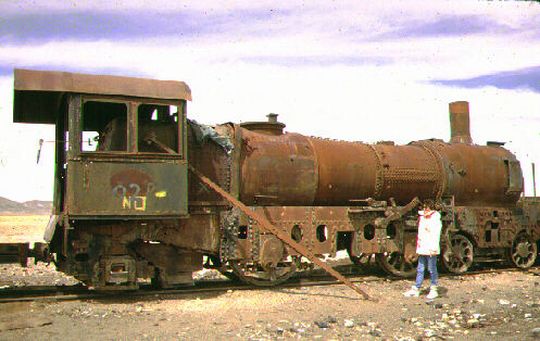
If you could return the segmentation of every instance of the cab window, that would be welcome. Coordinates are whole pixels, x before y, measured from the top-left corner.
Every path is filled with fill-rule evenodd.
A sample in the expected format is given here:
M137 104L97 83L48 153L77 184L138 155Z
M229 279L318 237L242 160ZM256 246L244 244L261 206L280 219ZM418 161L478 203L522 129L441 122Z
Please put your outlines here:
M138 136L138 151L145 153L161 153L178 154L178 106L155 104L140 104L137 108Z
M100 151L127 151L127 124L128 108L126 104L121 102L85 101L82 110L82 128L81 151L85 152Z

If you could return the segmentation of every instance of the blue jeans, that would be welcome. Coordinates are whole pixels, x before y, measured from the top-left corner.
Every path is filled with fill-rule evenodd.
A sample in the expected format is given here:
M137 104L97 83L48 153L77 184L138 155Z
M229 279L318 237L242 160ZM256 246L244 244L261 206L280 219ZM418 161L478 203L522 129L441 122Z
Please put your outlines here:
M417 288L421 288L424 277L426 265L430 274L431 286L437 286L438 282L437 261L437 256L419 255L418 260L417 272L416 279L416 284L415 284Z

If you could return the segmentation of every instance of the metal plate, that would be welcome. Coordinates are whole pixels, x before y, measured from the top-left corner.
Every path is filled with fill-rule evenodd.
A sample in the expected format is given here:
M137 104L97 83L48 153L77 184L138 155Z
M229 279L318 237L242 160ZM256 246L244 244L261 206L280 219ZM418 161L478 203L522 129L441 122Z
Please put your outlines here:
M96 158L79 161L68 161L68 190L65 211L70 215L81 216L178 216L187 214L187 165L185 161L179 160L171 160L155 162L138 160L133 162L123 159L118 162L105 161Z
M44 71L17 69L14 72L14 86L15 90L13 118L14 122L55 124L58 113L57 107L64 92L109 95L118 95L162 99L176 99L191 100L191 89L183 82L103 75L92 75L66 72Z

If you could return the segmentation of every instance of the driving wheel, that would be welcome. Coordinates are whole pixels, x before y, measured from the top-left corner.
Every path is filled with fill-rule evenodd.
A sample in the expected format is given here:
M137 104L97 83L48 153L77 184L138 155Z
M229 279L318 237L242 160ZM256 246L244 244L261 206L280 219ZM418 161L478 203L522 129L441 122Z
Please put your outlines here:
M290 262L281 262L274 266L268 266L264 267L258 263L237 261L228 261L234 274L242 281L257 286L276 286L288 280L296 271L296 260L295 258Z
M373 264L374 262L374 254L369 254L361 253L357 255L351 255L351 253L348 249L347 251L349 258L354 265L363 268L367 268Z
M536 244L532 238L526 233L519 233L515 238L513 242L511 247L508 252L508 258L516 267L524 269L531 267L535 262L537 257L538 249Z
M410 262L404 258L403 253L399 252L388 252L386 253L377 254L375 259L378 265L388 274L404 278L414 277L416 273L417 262Z
M472 243L466 236L459 234L455 234L450 237L450 245L444 248L443 250L441 259L443 268L447 271L452 273L459 274L465 273L473 264L474 256L474 248Z

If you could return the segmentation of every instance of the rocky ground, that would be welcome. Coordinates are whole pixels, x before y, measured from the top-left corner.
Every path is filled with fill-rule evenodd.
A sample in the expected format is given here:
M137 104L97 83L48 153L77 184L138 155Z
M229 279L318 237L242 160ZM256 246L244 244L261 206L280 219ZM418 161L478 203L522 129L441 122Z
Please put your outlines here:
M440 278L441 297L428 303L424 294L419 298L406 298L401 294L412 285L409 280L390 280L373 271L368 271L364 283L359 283L376 301L364 301L352 290L342 285L296 288L250 289L215 293L128 298L116 296L95 300L0 303L0 340L33 339L71 340L88 339L143 339L274 340L278 339L341 340L525 340L540 339L540 266L527 271L514 271L510 269L486 274ZM37 264L24 268L9 264L0 264L0 287L50 285L76 285L76 280L55 271L53 265ZM43 224L34 223L34 218L27 217L20 224L0 225L1 235L12 237L20 234L41 236ZM201 280L218 277L215 272L207 271L195 274Z
M410 287L411 282L406 280L390 280L375 276L366 276L366 283L359 284L378 302L361 300L355 292L342 285L299 288L279 288L259 290L237 290L225 292L178 296L163 295L141 298L118 298L60 302L0 303L0 340L29 339L77 340L82 339L146 339L273 340L277 339L372 340L515 340L540 339L540 268L525 272L505 270L501 272L457 277L442 277L440 281L442 297L430 302L426 301L425 294L419 298L404 298L402 292ZM25 269L12 265L1 265L0 270L0 285L73 284L75 280L54 271L53 266L37 265Z

